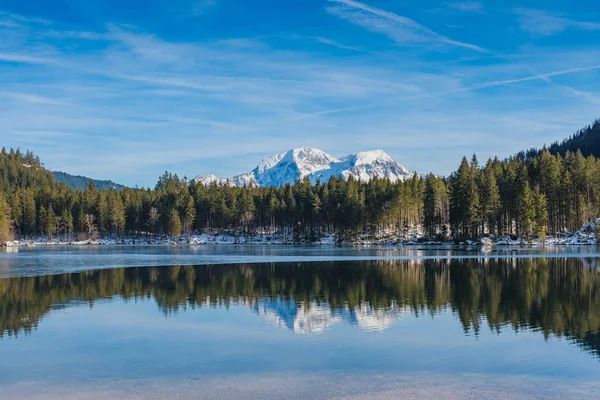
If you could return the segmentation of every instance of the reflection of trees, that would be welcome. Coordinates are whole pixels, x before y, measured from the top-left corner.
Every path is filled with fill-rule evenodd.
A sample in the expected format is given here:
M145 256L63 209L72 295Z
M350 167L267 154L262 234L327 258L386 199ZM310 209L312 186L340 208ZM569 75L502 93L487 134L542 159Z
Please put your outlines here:
M113 269L42 277L0 279L0 329L2 334L15 335L22 331L29 333L49 310L77 300L92 305L97 299L118 296L124 299L154 298L162 312L168 315L190 307L227 307L231 304L254 301L259 298L277 298L294 300L296 304L328 304L332 309L355 308L368 304L374 309L388 308L393 304L410 309L417 314L435 314L448 307L457 315L466 331L473 330L477 333L485 322L491 329L499 331L503 328L541 330L546 337L552 334L568 337L587 349L592 349L600 355L600 274L587 263L571 258L555 259L459 259L316 263L250 264L191 267L187 266Z

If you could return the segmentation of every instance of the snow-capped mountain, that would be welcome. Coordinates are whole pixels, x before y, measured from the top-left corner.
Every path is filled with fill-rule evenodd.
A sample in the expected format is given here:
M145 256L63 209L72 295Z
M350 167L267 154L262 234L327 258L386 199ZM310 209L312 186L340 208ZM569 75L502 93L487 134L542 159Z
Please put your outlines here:
M195 181L208 185L214 183L236 186L250 185L265 186L281 186L308 177L313 184L318 180L325 182L334 176L341 177L347 179L351 176L362 181L367 181L374 177L383 178L388 178L393 182L408 178L413 175L408 169L398 163L382 150L378 150L355 153L338 159L318 149L302 147L265 159L253 170L248 173L226 179L222 179L212 175L204 175L196 177Z

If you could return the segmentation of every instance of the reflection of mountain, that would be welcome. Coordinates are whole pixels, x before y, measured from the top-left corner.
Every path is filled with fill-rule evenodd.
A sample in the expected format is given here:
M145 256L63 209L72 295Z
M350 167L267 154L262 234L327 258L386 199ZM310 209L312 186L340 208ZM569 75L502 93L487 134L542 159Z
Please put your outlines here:
M391 307L376 309L365 303L352 310L347 307L340 309L333 309L327 304L318 304L314 301L308 304L304 303L297 304L294 300L283 300L278 297L273 299L263 298L254 301L252 305L253 310L259 315L276 326L286 328L294 332L303 334L323 332L333 325L342 322L357 326L364 330L374 330L381 331L389 327L407 310L399 307L394 303Z
M363 261L316 263L249 264L193 267L168 267L126 268L27 278L0 279L0 336L32 332L47 313L57 306L74 307L117 296L126 299L153 298L161 312L168 316L190 308L240 306L250 307L256 313L274 324L299 333L321 332L336 324L344 323L354 325L361 329L382 330L391 326L400 316L429 315L434 317L444 310L451 310L465 331L476 334L486 327L495 331L531 329L572 340L583 349L600 355L600 274L593 261L572 258L520 259L470 259Z
M363 304L351 311L352 321L354 323L360 328L364 330L374 330L381 331L389 327L402 315L409 311L409 307L398 307L395 302L391 307L375 309L367 304Z
M286 328L296 333L300 333L323 332L330 326L341 321L342 317L327 305L320 305L315 303L307 304L298 304L293 300L283 300L279 298L273 299L259 299L253 303L253 310L259 315L276 326Z

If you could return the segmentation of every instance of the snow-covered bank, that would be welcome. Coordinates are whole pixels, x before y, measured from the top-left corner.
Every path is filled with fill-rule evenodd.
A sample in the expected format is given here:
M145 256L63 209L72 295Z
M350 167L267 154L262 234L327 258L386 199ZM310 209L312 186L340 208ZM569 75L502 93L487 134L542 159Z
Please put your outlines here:
M550 236L543 239L536 238L530 239L512 237L508 236L496 237L492 235L482 238L478 241L485 247L502 246L542 246L565 245L597 245L600 234L600 219L586 223L577 231L573 233L565 232L559 235ZM472 242L467 244L474 244Z
M399 235L389 231L376 235L364 233L359 235L353 240L339 240L337 235L326 233L314 241L298 240L291 234L279 234L269 233L247 234L239 232L224 232L215 230L199 234L185 235L178 238L170 236L164 236L148 237L144 236L134 237L107 237L91 240L71 240L67 238L54 238L42 237L17 239L3 244L8 247L71 245L75 246L96 245L139 245L143 246L154 245L224 245L245 244L268 245L295 245L302 244L325 245L366 246L384 245L389 246L416 245L450 245L455 243L451 241L432 241L425 238L421 229L415 227ZM600 234L600 219L585 224L577 231L573 233L566 232L560 235L550 236L543 239L528 239L505 236L497 237L490 235L482 238L477 241L467 241L459 243L460 245L475 246L479 245L485 248L492 248L496 246L548 246L571 245L597 245Z

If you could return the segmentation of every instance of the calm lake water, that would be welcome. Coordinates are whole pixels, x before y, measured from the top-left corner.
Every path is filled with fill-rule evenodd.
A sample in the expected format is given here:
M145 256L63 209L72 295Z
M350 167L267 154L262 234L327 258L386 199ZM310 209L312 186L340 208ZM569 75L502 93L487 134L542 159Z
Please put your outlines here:
M600 398L600 273L596 248L549 250L511 250L491 254L469 249L358 249L242 246L238 247L165 248L39 248L0 253L0 399L25 398L257 398Z

